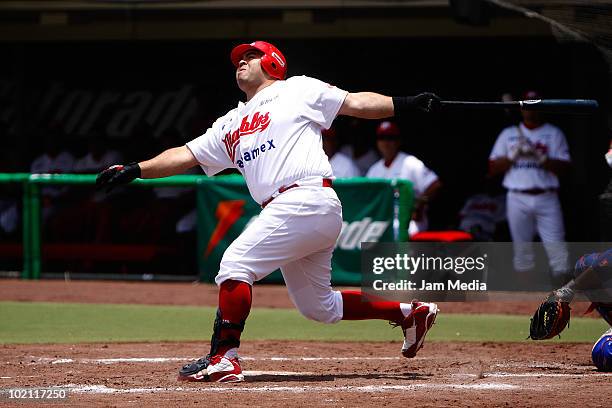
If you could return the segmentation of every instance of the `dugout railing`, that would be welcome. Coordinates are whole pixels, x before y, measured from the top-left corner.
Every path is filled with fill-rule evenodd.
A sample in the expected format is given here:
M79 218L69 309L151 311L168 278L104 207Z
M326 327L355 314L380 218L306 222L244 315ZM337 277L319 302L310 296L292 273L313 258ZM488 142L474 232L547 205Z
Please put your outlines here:
M407 241L407 224L412 210L413 200L412 183L402 180L353 178L336 180L334 186L343 204L344 227L338 241L333 262L334 272L332 278L336 284L357 284L360 280L359 251L361 241ZM197 262L200 280L212 282L224 250L233 240L258 214L261 209L250 197L243 178L238 175L211 177L196 175L180 175L159 179L137 179L130 185L145 187L192 187L196 189L197 227ZM25 279L39 279L43 268L42 259L43 238L41 220L41 189L46 186L57 185L94 187L96 175L5 173L0 173L0 184L17 183L22 185L22 251L23 262L21 277ZM62 251L51 244L45 244L45 255L60 257L83 250L84 244L61 245ZM95 260L109 253L102 243L95 247L89 246L87 252ZM118 251L123 256L130 257L137 253L146 258L147 248L133 245L129 251ZM279 274L272 274L267 281L273 282L281 279Z

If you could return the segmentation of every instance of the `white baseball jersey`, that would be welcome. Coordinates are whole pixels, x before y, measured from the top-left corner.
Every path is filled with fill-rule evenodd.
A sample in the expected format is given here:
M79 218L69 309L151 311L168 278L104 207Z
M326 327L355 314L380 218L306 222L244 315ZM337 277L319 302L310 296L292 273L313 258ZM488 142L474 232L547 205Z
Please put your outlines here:
M361 172L349 157L344 154L340 152L336 152L329 160L333 173L334 177L339 178L344 178L357 177L361 176Z
M488 194L481 193L471 196L466 202L460 212L461 221L460 224L460 229L469 232L473 227L477 226L481 228L483 232L491 235L495 232L496 224L504 220L506 215L506 210L505 206L506 200L505 194L501 194L496 196L492 196Z
M236 168L243 174L252 197L259 203L270 197L281 187L309 177L333 178L332 169L322 147L321 130L330 127L348 93L316 79L304 76L296 76L283 81L277 81L260 91L247 103L239 102L237 107L215 121L205 134L186 144L207 175L213 175L226 168Z
M357 158L354 157L354 151L353 146L349 145L344 145L339 151L344 154L351 159L352 159L359 170L361 175L365 176L367 172L371 167L375 163L379 160L380 156L373 150L369 150L361 156Z
M506 157L514 146L520 143L521 134L539 151L545 154L551 159L570 161L569 150L565 136L561 130L555 126L547 123L535 129L529 129L521 122L519 131L517 126L506 127L499 135L490 155L490 160ZM559 187L559 180L555 174L542 168L534 157L519 157L505 175L503 182L504 187L511 190L523 190L537 188L546 189Z
M377 161L368 171L366 176L372 178L382 178L391 179L395 178L402 179L406 179L412 182L416 198L420 196L432 183L438 180L438 176L431 169L427 168L423 162L414 156L400 151L389 167L385 166L384 159Z

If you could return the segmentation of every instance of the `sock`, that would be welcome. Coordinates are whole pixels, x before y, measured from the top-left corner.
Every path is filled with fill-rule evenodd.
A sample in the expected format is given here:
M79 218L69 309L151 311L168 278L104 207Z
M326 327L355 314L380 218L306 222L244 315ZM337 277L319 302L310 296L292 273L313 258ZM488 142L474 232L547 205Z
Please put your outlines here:
M221 284L219 291L219 308L221 312L222 319L232 323L239 324L246 320L250 311L252 300L252 286L242 281L228 280ZM219 336L221 340L232 338L239 340L241 335L241 330L235 329L221 328ZM218 354L223 354L233 347L230 346L219 346Z
M401 322L411 312L412 308L411 304L380 300L373 296L364 294L360 291L342 291L341 293L343 300L343 320L357 320L376 319L387 320L395 322Z

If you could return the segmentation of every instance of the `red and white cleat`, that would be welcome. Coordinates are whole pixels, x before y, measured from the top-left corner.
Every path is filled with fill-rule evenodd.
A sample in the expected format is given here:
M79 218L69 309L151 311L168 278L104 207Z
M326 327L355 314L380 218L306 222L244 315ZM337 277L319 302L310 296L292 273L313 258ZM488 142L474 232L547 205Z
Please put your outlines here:
M402 355L407 358L411 358L415 357L417 353L423 346L425 337L428 331L434 323L438 312L438 308L437 304L414 301L412 304L413 309L409 316L405 318L401 325L405 337L402 349Z
M218 355L213 356L207 369L210 382L219 382L223 383L228 382L240 382L244 381L244 376L242 372L237 352L233 356L229 353L233 350L229 350L224 356Z
M223 383L230 382L240 382L244 381L244 376L242 372L236 348L228 350L224 355L217 355L210 357L205 357L193 363L187 364L179 371L178 380L196 382L219 382Z

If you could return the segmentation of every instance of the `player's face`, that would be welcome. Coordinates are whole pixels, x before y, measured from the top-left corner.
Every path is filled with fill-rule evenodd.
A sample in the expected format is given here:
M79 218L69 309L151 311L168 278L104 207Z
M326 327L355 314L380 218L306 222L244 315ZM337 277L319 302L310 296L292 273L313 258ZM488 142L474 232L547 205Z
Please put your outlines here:
M530 122L538 123L541 122L541 117L539 113L540 112L532 111L528 111L522 110L521 113L522 116L525 121Z
M386 159L391 159L396 156L400 149L401 141L396 138L378 138L377 141L377 147L382 157Z
M241 89L243 85L255 85L265 80L265 76L261 67L261 58L264 54L262 52L255 50L249 50L243 54L236 71L236 79Z

